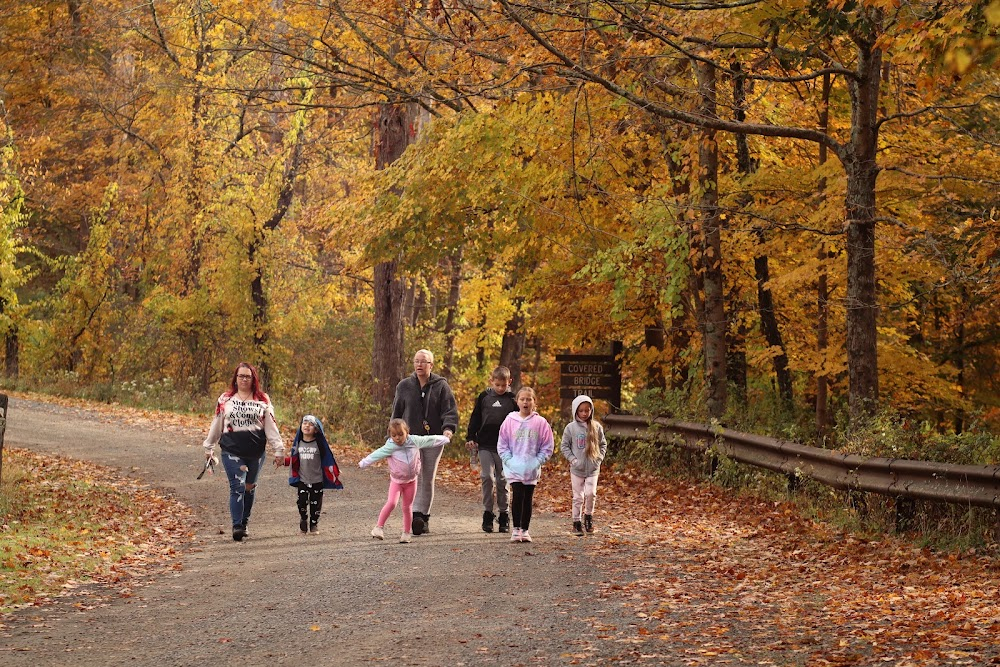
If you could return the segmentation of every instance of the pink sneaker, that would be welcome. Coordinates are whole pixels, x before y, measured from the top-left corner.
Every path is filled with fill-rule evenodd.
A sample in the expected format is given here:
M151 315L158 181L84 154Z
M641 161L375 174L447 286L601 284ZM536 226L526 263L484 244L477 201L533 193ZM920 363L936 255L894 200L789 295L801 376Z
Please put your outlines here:
M511 533L510 542L520 542L521 540L522 529L514 527Z
M527 529L521 531L520 536L520 542L527 542L529 543L533 541Z

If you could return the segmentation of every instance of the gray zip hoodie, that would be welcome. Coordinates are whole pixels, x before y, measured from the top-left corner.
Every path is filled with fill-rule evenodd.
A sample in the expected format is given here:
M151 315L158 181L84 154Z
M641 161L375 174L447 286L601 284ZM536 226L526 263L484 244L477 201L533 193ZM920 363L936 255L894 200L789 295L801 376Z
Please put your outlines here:
M606 454L607 444L602 425L593 419L594 409L593 401L587 395L580 395L575 398L572 404L572 413L575 419L565 427L561 442L561 453L570 463L570 472L579 477L592 477L599 473L601 464ZM595 459L588 459L586 455L588 424L575 418L580 405L585 402L589 403L591 408L591 419L597 428L599 447L599 457Z

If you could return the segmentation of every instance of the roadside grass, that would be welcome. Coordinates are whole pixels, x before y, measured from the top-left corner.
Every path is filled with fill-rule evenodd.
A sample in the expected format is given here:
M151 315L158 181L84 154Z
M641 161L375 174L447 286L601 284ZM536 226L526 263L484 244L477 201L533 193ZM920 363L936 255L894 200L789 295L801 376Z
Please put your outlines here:
M180 521L189 514L187 509L132 481L119 478L112 470L88 463L48 455L42 456L19 448L3 448L3 478L0 482L0 617L21 607L35 605L89 583L102 583L117 586L119 594L128 595L135 576L174 554L165 538L175 539L184 535Z

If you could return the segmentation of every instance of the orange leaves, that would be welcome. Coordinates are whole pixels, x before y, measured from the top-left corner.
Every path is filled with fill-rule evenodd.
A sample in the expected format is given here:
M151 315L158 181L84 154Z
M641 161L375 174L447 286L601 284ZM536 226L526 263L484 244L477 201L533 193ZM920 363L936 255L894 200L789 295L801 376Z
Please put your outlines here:
M993 558L972 550L943 555L889 536L872 539L849 535L821 522L802 517L794 506L724 491L710 485L667 479L634 470L618 470L605 466L598 491L601 532L586 546L597 550L605 580L600 584L599 595L615 598L632 611L635 620L629 637L620 639L642 646L642 654L671 655L670 664L727 664L898 665L925 667L946 663L985 664L996 657L995 642L1000 626L995 600L1000 599L1000 572ZM562 460L557 458L546 465L535 496L537 504L554 511L568 512L569 483ZM450 469L449 479L471 493L478 491L478 478L455 461L443 460L441 466Z
M4 448L5 482L18 495L15 503L8 506L0 527L0 612L27 604L35 604L51 595L73 593L81 582L99 582L113 585L120 596L131 596L134 579L170 562L175 554L173 544L188 535L189 510L178 503L112 471L93 464L51 456L43 456L15 448Z

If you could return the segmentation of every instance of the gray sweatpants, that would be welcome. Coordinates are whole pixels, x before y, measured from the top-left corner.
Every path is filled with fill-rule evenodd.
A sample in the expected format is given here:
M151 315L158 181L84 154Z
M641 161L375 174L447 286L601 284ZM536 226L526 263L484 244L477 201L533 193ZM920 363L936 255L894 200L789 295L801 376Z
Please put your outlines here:
M489 511L495 514L508 512L508 492L507 481L504 475L502 461L496 451L483 450L478 450L484 511ZM496 492L495 504L494 501L494 488Z
M412 508L413 513L429 514L432 506L434 493L434 482L439 462L445 446L426 447L419 450L421 459L421 470L418 480L417 489Z

